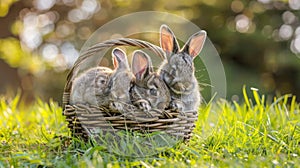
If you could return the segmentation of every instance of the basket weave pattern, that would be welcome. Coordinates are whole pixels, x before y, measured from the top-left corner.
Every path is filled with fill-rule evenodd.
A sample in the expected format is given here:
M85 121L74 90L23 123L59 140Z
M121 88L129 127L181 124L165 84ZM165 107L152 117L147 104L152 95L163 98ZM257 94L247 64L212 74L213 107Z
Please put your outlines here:
M161 48L148 42L136 39L122 38L109 40L97 44L89 48L78 58L68 75L63 95L63 115L65 115L68 122L68 126L74 136L80 136L78 137L88 138L93 135L98 133L97 130L112 132L115 132L121 130L127 130L143 132L163 132L173 136L187 140L191 137L191 133L195 126L195 122L198 118L197 111L188 111L180 112L168 110L160 111L162 110L153 109L148 112L141 111L131 104L126 104L124 111L126 112L111 111L104 107L95 106L83 104L77 104L73 105L69 104L70 96L70 92L72 87L72 83L78 72L78 69L80 65L85 63L91 56L100 51L111 47L122 46L130 46L142 48L147 48L161 58L165 60L165 55Z

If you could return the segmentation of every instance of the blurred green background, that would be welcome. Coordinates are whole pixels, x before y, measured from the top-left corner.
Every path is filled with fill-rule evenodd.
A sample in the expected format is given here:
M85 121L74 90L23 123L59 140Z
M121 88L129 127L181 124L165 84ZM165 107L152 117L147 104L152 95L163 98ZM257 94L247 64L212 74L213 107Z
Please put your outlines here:
M272 96L290 93L300 97L300 0L214 0L192 0L188 1L182 0L159 0L147 1L135 0L131 1L123 0L22 0L0 0L0 95L12 96L21 90L23 100L30 102L37 97L47 100L52 98L60 103L67 72L79 55L80 50L84 43L91 35L98 28L113 19L130 13L142 11L157 11L166 12L178 15L187 19L194 23L202 29L206 30L210 39L220 54L225 70L227 81L227 99L241 100L241 91L244 84L249 88L254 87L259 89L261 93ZM209 81L205 79L199 79L208 83L202 85L205 98L209 101L210 97L205 90L210 90Z

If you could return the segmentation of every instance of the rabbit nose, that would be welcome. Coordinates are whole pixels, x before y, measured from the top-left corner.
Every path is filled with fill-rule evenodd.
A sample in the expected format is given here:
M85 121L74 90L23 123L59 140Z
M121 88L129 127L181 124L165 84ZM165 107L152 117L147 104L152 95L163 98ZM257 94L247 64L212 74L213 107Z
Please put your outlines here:
M126 100L127 96L128 95L124 94L112 93L112 98L115 100Z
M176 83L175 86L176 89L180 91L184 91L185 89L185 85L182 83Z
M123 105L121 103L117 102L113 102L109 104L109 107L113 110L122 111L123 107Z
M192 84L188 82L183 83L179 82L177 83L173 86L176 91L183 92L188 92L189 91L194 87L193 84Z
M166 104L168 103L164 102L159 102L157 105L157 109L165 109L167 105Z
M121 94L121 96L120 94L118 98L121 99L125 99L127 97L126 94Z
M185 90L189 91L193 89L194 88L194 84L190 83L191 82L186 82L185 85Z

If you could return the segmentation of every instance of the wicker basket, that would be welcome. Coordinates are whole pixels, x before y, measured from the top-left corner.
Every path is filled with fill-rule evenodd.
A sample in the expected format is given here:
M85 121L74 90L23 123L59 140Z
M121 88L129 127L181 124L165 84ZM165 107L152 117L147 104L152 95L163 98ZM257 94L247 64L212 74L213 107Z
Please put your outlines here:
M63 100L63 115L65 115L68 122L68 126L71 131L73 136L77 136L85 138L89 138L94 135L99 133L99 130L106 132L114 132L124 130L137 131L142 133L147 132L163 132L167 134L183 140L187 140L190 138L192 130L194 129L197 118L197 111L191 111L179 112L167 110L161 111L154 109L146 113L142 111L137 110L133 105L127 104L126 109L127 113L113 112L104 107L92 106L80 104L73 105L69 104L71 87L72 87L72 82L78 73L80 65L85 64L87 60L98 52L111 47L122 46L131 46L141 48L147 48L161 58L165 59L164 53L161 48L148 42L136 39L122 38L109 40L97 44L89 48L84 52L81 55L75 63L68 75L66 84L64 89Z

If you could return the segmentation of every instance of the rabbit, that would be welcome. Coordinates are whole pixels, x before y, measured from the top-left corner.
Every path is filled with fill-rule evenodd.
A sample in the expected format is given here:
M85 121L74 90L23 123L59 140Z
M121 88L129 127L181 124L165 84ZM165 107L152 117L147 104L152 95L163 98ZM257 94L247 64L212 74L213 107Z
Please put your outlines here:
M170 90L171 98L170 109L179 111L183 112L186 111L197 111L199 106L201 102L201 97L199 89L197 80L195 76L195 70L193 62L194 58L200 53L203 47L206 37L206 31L202 30L192 35L185 44L181 50L174 34L168 26L162 25L160 29L160 45L166 54L166 59L159 68L158 72L159 74Z
M135 105L140 109L144 111L148 111L151 109L159 109L164 110L169 105L170 101L170 93L167 87L158 74L154 72L152 65L151 59L147 54L140 50L136 50L133 54L132 63L132 71L135 76L136 80L131 90L131 99L134 105Z
M133 74L130 70L126 54L119 48L115 48L112 52L113 58L114 70L106 67L98 67L92 68L82 74L74 80L73 86L71 91L70 104L82 103L86 103L92 105L109 107L112 110L123 111L123 103L131 103L130 96L129 92L133 82L134 78Z
M94 67L81 74L81 75L75 78L72 85L70 97L70 104L78 104L78 103L82 104L99 105L96 97L103 95L103 97L107 96L107 86L108 80L113 71L109 68L105 67Z

